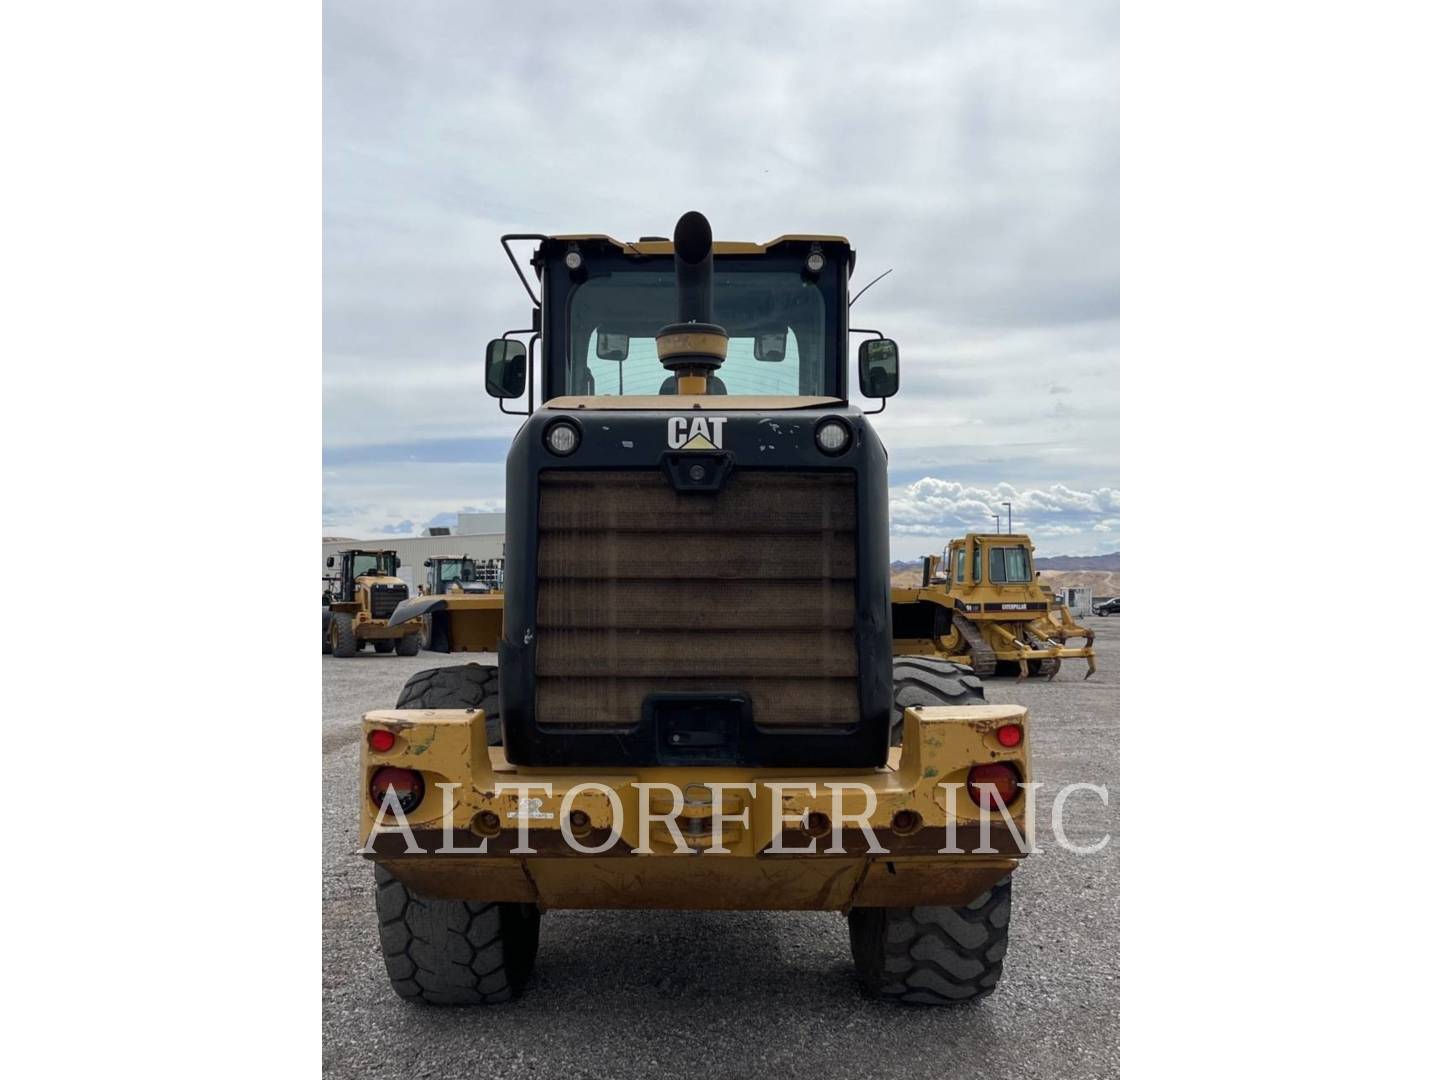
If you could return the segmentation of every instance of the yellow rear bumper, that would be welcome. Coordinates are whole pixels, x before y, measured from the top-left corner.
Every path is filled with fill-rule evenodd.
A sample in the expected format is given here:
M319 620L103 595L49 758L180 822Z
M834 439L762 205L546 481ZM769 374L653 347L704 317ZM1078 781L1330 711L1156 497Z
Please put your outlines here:
M1028 729L1020 747L1004 748L995 733L1003 725L1027 726L1027 711L1018 705L987 705L906 710L903 742L884 769L832 770L661 767L627 770L516 767L486 743L483 711L390 709L365 715L360 786L362 850L423 896L525 901L551 908L806 909L967 903L1013 869L1023 852L1028 797L1023 793L1009 809L1015 831L998 813L983 817L964 785L973 765L1007 761L1029 781ZM390 814L379 822L368 784L376 768L413 768L425 779L425 796L401 826ZM394 734L394 746L383 754L370 750L369 733L377 728Z

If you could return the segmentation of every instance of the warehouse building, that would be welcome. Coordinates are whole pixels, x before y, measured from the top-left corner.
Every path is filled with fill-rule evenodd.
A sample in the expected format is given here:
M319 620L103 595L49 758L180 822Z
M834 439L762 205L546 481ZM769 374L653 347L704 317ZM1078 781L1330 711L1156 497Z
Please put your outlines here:
M395 550L400 561L399 575L411 588L412 595L425 578L424 560L438 556L458 557L467 556L480 561L504 556L505 516L503 512L493 513L459 513L457 526L447 529L427 529L425 535L410 537L387 537L364 539L337 537L322 537L321 577L333 576L337 571L326 566L328 558L350 549L370 549Z

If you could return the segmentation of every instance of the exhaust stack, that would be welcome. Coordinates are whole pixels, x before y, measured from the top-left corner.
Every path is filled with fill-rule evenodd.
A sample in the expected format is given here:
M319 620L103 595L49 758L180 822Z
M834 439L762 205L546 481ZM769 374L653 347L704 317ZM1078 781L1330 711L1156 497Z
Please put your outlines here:
M713 240L711 227L704 215L691 210L681 217L675 227L674 242L677 294L677 321L662 328L656 335L657 351L662 365L677 376L677 393L684 395L703 395L707 393L709 376L724 363L728 341L727 331L713 323Z

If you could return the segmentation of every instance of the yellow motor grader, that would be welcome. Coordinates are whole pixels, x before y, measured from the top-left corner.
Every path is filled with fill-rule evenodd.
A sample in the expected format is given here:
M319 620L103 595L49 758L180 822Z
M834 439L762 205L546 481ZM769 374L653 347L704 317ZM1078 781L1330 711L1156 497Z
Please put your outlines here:
M391 615L408 597L408 585L397 576L400 563L395 551L354 549L339 553L338 573L327 580L322 600L322 653L341 658L353 657L370 642L377 653L396 653L403 656L415 656L420 648L421 623L416 619L393 623ZM327 556L327 568L337 569L337 557Z
M565 908L828 910L844 914L861 987L882 999L948 1005L989 995L1000 979L1009 935L1011 882L1031 819L1028 714L1022 706L986 704L980 684L959 665L933 655L892 658L887 454L857 397L886 400L899 389L898 345L877 332L848 326L854 253L844 237L787 235L766 243L714 243L703 215L682 216L672 239L518 235L501 239L534 304L528 327L489 343L486 390L523 419L507 456L504 617L496 670L473 664L435 670L409 706L364 715L359 782L361 853L374 861L380 944L392 988L404 999L437 1005L504 1002L522 993L535 961L542 913ZM508 245L532 240L535 288ZM849 335L866 335L852 367Z
M1084 659L1088 665L1085 679L1095 672L1094 631L1077 624L1067 609L1033 571L1033 545L1027 535L1011 533L970 534L950 542L943 557L930 556L923 559L919 586L891 589L894 653L939 656L970 667L977 676L1004 675L1055 677L1063 659ZM1069 647L1071 638L1084 638L1084 646Z

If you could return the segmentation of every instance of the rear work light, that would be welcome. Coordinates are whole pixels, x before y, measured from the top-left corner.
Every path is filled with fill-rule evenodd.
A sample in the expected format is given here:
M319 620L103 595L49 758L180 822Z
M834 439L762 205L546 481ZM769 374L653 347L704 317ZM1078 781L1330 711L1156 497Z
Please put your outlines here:
M387 791L393 787L401 811L407 814L413 812L420 804L424 795L424 782L420 773L412 770L389 767L376 770L370 780L369 791L373 802L378 807L383 804Z
M997 739L1003 747L1012 748L1019 746L1023 739L1023 728L1016 724L1006 724L998 728L996 732Z
M368 743L371 750L380 753L388 752L393 748L396 742L396 737L393 732L385 729L372 729L368 735Z
M1013 765L1004 762L974 766L967 776L967 790L977 806L988 809L999 809L994 800L997 793L1004 806L1012 805L1021 793L1019 773ZM982 789L980 785L994 785Z

